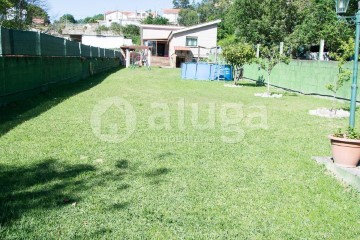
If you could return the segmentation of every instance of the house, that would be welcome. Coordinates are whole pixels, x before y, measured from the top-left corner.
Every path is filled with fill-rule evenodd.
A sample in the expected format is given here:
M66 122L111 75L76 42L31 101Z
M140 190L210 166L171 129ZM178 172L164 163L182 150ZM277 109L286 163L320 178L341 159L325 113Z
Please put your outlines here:
M181 63L196 60L208 58L211 50L217 48L217 26L222 20L217 20L215 21L209 22L189 27L164 25L140 25L141 43L143 45L152 47L153 62L159 62L163 63L167 62L170 67L180 67Z
M140 25L141 21L143 20L150 15L154 16L155 18L157 16L157 12L141 11L132 12L124 11L109 11L111 12L106 12L105 15L104 21L100 22L100 24L105 25L109 27L114 22L124 26L132 24L135 25Z
M180 11L180 9L163 9L163 17L168 19L170 24L172 24L177 25L178 23L178 19Z
M33 18L32 19L32 23L35 25L45 25L45 19L40 17L35 17Z
M98 31L99 27L99 23L89 23L85 24L67 24L64 29L63 28L60 36L68 39L73 41L80 42L86 45L91 45L97 47L106 48L117 49L124 45L131 45L133 44L131 39L126 39L124 36L116 34L111 31Z

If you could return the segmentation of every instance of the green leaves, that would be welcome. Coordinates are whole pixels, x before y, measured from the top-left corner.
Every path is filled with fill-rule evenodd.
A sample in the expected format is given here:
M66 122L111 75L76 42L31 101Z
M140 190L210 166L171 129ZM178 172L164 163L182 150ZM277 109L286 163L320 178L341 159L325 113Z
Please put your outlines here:
M264 46L261 48L260 55L261 58L258 61L262 69L266 71L270 74L273 69L277 64L282 63L289 64L290 60L290 58L284 54L281 54L278 46L272 45L274 46Z
M331 55L337 62L338 60L338 66L339 72L335 81L333 84L328 84L327 83L326 88L333 93L334 93L334 104L335 106L335 101L336 95L338 90L343 87L344 83L350 80L352 72L352 71L346 68L344 68L344 65L348 59L352 57L354 54L354 39L350 38L349 37L348 41L342 41L340 46L337 52L331 53Z
M271 45L273 46L263 46L261 49L260 53L261 53L260 57L262 58L258 59L259 66L263 69L268 73L267 90L268 95L270 95L270 76L272 71L277 64L282 63L289 64L290 60L290 58L284 54L281 54L280 51L279 47L275 45Z
M343 138L349 139L360 140L360 133L355 131L355 129L350 127L348 128L344 131L341 130L343 129L338 129L336 133L335 132L334 137Z
M197 15L197 11L189 8L185 9L181 9L180 13L179 11L179 16L178 21L180 25L186 26L190 26L195 25L197 24L199 20L199 16Z
M229 63L233 65L235 69L240 71L240 76L234 78L241 78L242 76L243 71L243 67L245 64L249 64L253 62L255 57L255 53L254 49L251 44L243 43L238 43L236 44L232 44L225 47L224 46L223 53L222 53L225 58Z
M236 43L238 44L233 44L225 47L223 50L223 54L226 60L230 63L235 66L239 66L241 67L245 65L245 64L249 64L253 61L255 57L255 53L254 49L250 44L244 43Z
M169 21L167 18L160 16L155 17L155 19L151 14L145 18L142 22L144 24L149 24L162 25L166 25L170 22Z
M318 45L321 39L326 40L326 47L331 51L335 51L341 44L341 42L353 35L354 27L348 24L344 21L339 21L335 12L333 0L294 0L290 1L286 0L235 0L225 18L226 28L232 28L236 33L236 37L252 44L258 44L267 45L282 42L288 42L294 50L303 45L309 46L314 45ZM350 10L349 15L354 14Z

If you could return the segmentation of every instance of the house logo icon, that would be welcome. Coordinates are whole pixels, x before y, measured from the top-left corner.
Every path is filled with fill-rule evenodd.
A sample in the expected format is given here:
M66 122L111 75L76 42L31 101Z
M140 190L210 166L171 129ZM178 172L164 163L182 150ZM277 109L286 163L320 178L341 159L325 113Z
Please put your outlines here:
M129 139L135 131L136 128L137 118L135 110L131 104L127 101L119 97L110 97L112 98L107 98L98 102L93 109L90 121L92 130L95 136L101 140L106 142L113 143L120 143L125 141Z

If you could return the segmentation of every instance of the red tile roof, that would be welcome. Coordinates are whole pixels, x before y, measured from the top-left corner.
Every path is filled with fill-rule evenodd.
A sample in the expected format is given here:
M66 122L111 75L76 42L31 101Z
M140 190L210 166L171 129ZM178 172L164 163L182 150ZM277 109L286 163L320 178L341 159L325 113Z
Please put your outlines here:
M180 10L181 9L163 9L163 12L166 14L179 14Z

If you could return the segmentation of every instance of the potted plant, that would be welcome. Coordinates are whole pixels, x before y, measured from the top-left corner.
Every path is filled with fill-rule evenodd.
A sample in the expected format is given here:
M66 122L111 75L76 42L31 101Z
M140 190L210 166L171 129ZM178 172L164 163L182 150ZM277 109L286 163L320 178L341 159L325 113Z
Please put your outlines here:
M349 127L345 132L340 129L334 134L328 136L331 142L332 154L334 161L337 165L345 167L357 167L360 159L360 134L355 131L354 129Z

